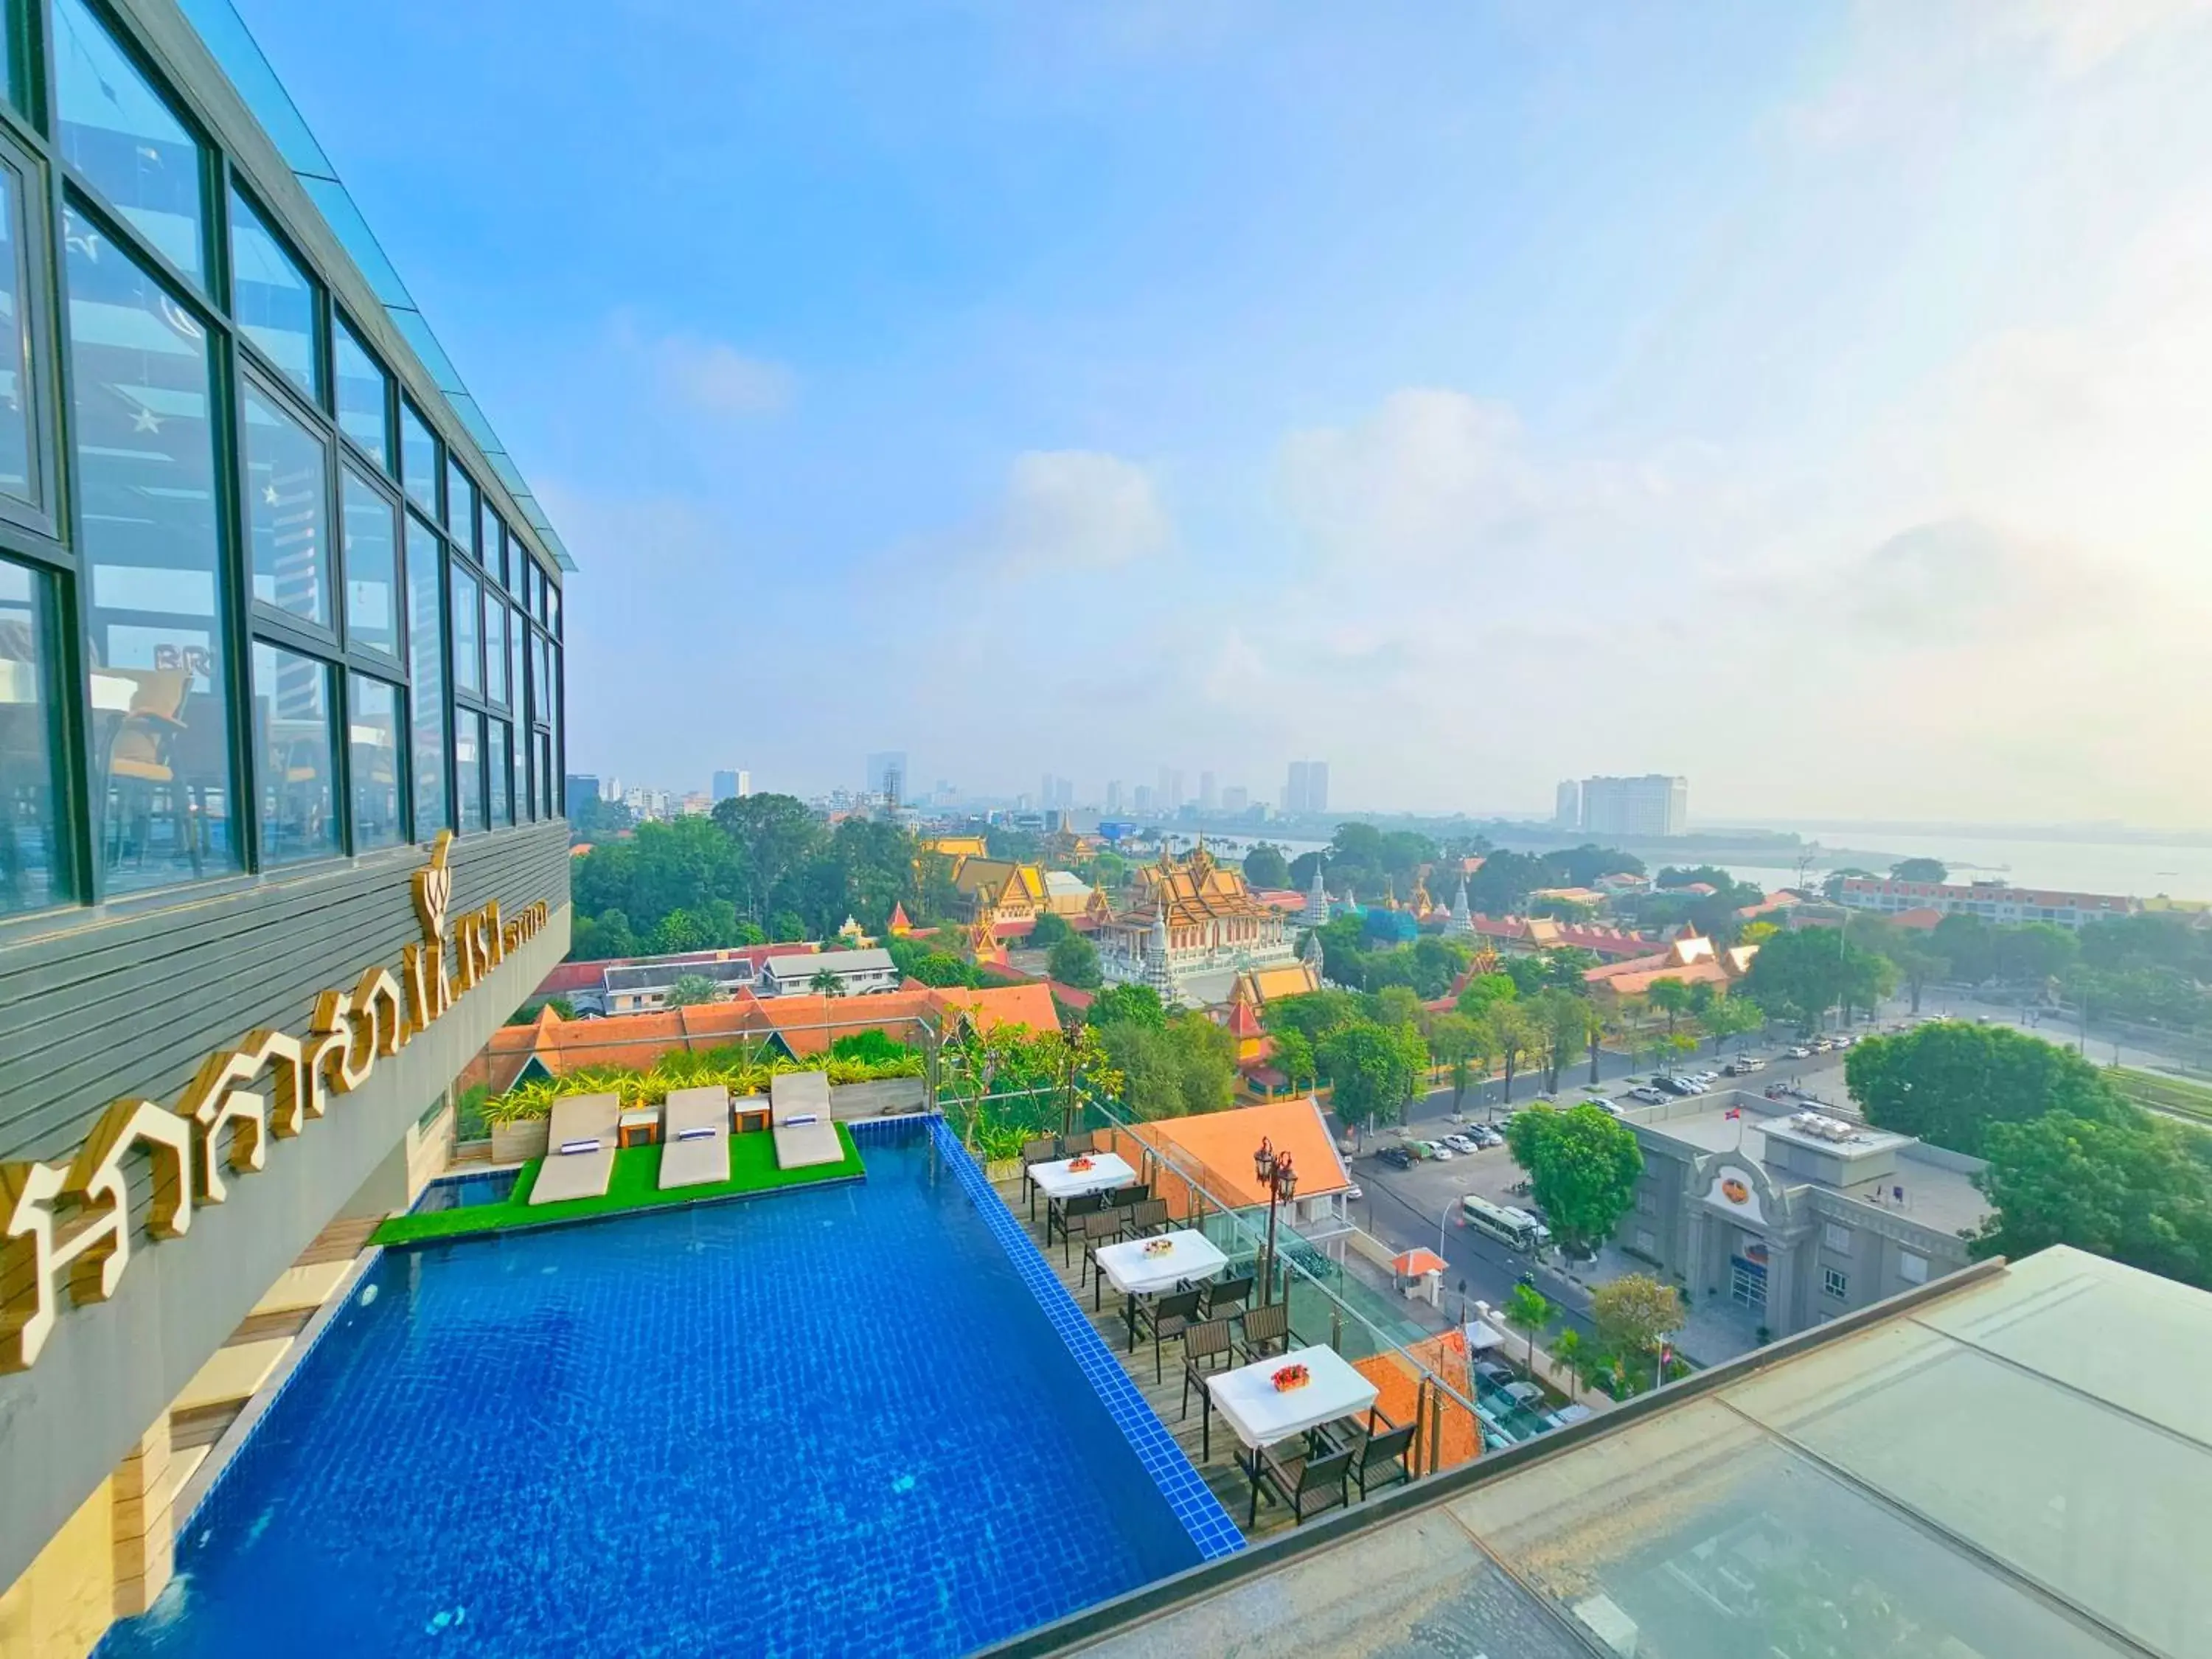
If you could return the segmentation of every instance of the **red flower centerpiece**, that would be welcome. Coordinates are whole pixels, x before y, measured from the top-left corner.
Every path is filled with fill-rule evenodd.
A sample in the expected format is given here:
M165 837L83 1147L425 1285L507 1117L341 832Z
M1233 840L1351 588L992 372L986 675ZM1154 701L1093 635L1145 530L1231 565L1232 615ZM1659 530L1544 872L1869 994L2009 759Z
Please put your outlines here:
M1170 1253L1174 1247L1172 1240L1165 1238L1156 1238L1146 1242L1143 1254L1149 1257L1163 1255Z
M1066 1167L1070 1172L1081 1172L1090 1170L1093 1166L1093 1159L1087 1154L1076 1156L1068 1161Z
M1288 1392L1304 1386L1310 1382L1310 1373L1304 1364L1291 1364L1280 1368L1272 1374L1271 1381L1278 1392Z

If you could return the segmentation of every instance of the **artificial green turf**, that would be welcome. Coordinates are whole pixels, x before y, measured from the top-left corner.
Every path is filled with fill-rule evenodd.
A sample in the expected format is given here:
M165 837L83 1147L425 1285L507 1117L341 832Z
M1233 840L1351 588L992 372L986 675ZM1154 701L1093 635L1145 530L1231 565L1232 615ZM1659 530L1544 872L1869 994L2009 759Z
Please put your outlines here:
M839 1163L787 1170L776 1165L772 1134L758 1132L734 1134L730 1139L732 1179L726 1182L661 1190L657 1184L663 1147L656 1145L617 1151L608 1190L605 1194L532 1206L527 1200L543 1159L533 1159L524 1164L509 1199L504 1203L388 1218L372 1239L378 1244L405 1244L614 1214L644 1208L713 1200L860 1176L865 1171L848 1129L842 1121L834 1126L844 1155Z

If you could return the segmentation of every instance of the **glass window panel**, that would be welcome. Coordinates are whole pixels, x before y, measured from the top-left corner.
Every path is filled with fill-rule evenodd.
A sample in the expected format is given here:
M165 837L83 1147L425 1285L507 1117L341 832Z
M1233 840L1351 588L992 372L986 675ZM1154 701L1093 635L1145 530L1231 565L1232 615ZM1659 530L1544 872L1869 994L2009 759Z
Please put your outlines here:
M7 337L0 343L0 490L25 501L37 504L40 493L34 480L30 419L28 313L24 300L22 217L27 197L22 177L14 167L0 158L0 321Z
M258 210L234 189L231 192L232 313L245 334L307 394L319 402L320 376L316 340L317 297L315 285L268 228Z
M196 282L204 282L201 145L81 0L56 0L52 11L59 147L63 160L89 181L161 254ZM75 233L96 247L106 236L81 225Z
M254 598L325 628L334 627L328 574L329 543L325 509L327 454L325 444L276 400L248 383L240 391L245 418L246 502Z
M0 915L40 908L66 898L66 865L57 815L61 795L53 743L54 670L45 648L52 603L50 578L0 560Z
M456 690L480 696L483 690L481 639L481 605L479 585L474 576L457 564L452 569L453 665Z
M401 818L399 693L395 686L356 672L349 676L349 741L351 799L355 849L359 852L394 845L405 839L405 826Z
M346 629L349 644L397 657L399 648L396 533L396 508L349 464L344 470L341 505L346 599Z
M336 334L336 400L339 428L380 466L392 470L388 428L389 377L380 364L341 319Z
M405 559L409 607L409 658L411 682L410 707L416 840L427 842L448 823L445 726L446 711L445 638L439 572L441 548L434 532L410 514L406 520Z
M331 717L332 669L318 660L257 641L251 652L255 741L258 768L260 857L264 866L330 855L340 852L340 822L333 801L337 769Z
M534 703L532 712L536 723L544 725L550 718L552 699L552 683L550 672L548 644L543 634L533 633Z
M557 780L553 769L551 741L548 736L540 732L536 738L538 770L542 781L543 808L542 816L550 818L560 815L557 790Z
M474 489L468 475L449 453L447 465L446 525L459 546L473 556L472 538L475 513Z
M437 508L438 447L434 434L411 406L403 401L400 410L402 477L407 495L427 514L434 517Z
M486 701L506 706L508 701L507 679L509 613L507 606L489 592L484 597Z
M526 623L520 614L508 610L506 614L507 658L507 680L510 696L509 701L519 719L527 719L525 696L523 657L528 630Z
M561 599L559 588L549 583L547 586L547 625L550 632L557 638L561 630Z
M546 739L548 752L552 758L549 763L548 787L556 801L561 801L563 785L558 766L562 747L562 715L560 652L555 648L550 652L550 678L549 684L550 731Z
M508 569L501 524L489 501L480 498L480 560L488 577L505 588L508 581Z
M88 674L100 853L110 890L132 891L239 867L238 850L228 827L232 713L228 690L208 346L203 328L144 272L73 213L65 213L67 315L81 547L87 568Z
M474 711L457 708L455 718L455 765L459 829L464 835L486 828L483 773L483 714Z
M512 768L511 729L506 721L489 720L487 730L488 807L491 825L495 829L512 823L510 785Z
M549 621L550 597L553 584L542 570L538 573L537 582L538 600L535 612L538 621L542 624Z
M535 615L538 607L537 584L538 579L535 562L524 551L519 556L521 573L521 596L526 614Z

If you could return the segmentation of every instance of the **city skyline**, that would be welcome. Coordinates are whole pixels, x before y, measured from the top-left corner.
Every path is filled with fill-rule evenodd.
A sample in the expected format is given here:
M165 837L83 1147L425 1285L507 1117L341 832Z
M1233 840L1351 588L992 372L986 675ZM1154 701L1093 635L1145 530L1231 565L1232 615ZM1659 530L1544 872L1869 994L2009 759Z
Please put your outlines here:
M882 744L931 755L930 772L1015 794L1041 769L1151 783L1168 746L1261 788L1255 757L1332 752L1337 799L1413 810L1542 805L1559 775L1663 769L1698 778L1702 817L2119 817L2149 825L2212 823L2212 708L2169 688L2212 613L2212 572L2197 546L2212 485L2196 453L2212 381L2212 22L2178 0L2124 7L1669 9L1559 18L1509 9L1280 15L1232 0L1179 7L639 12L611 37L588 14L490 0L465 27L412 0L332 52L322 9L240 4L579 561L572 764L704 777L719 722L656 718L673 707L747 708L751 768L805 791L846 786L845 754ZM520 290L503 274L548 199L577 207L561 258ZM758 719L760 659L835 659L807 700ZM641 175L568 117L586 102L682 168ZM397 98L452 112L446 124L391 122Z

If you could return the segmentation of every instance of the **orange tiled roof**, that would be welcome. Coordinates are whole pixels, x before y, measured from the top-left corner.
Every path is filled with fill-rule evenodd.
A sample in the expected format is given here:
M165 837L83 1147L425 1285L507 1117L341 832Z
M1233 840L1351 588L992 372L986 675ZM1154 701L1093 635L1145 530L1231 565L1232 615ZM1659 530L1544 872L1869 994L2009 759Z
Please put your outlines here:
M1164 1120L1135 1126L1134 1133L1171 1153L1178 1150L1206 1166L1202 1181L1221 1200L1241 1206L1267 1202L1254 1170L1253 1157L1264 1137L1279 1152L1290 1152L1298 1176L1297 1194L1304 1198L1338 1192L1352 1182L1313 1099L1303 1097L1234 1109Z

